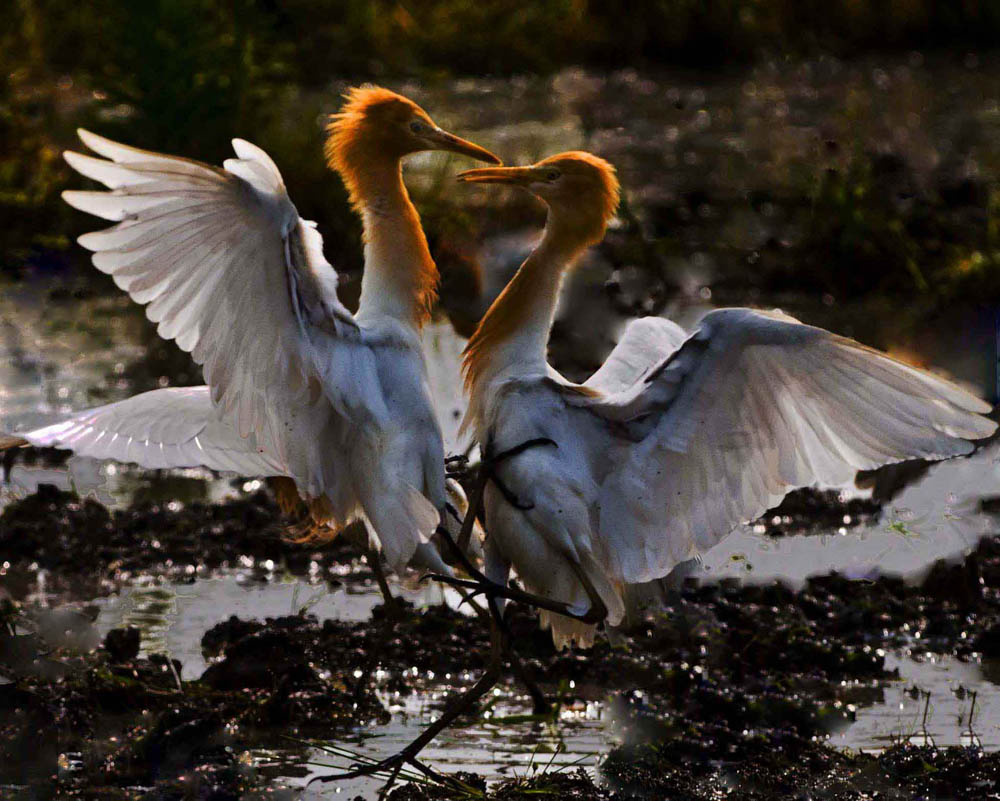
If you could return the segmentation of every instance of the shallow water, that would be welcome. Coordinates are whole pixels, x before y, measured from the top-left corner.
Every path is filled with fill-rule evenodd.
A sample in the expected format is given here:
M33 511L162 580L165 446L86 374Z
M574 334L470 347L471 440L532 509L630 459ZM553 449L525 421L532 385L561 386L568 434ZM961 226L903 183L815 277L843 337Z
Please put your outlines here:
M835 569L856 578L885 572L918 575L937 559L965 555L982 536L996 531L996 518L979 511L980 499L995 496L1000 485L999 445L965 459L938 465L888 504L881 521L822 534L771 539L750 527L740 529L707 554L695 574L704 580L730 576L757 583L780 579L796 585L811 575ZM3 426L19 428L55 419L60 413L129 395L129 385L113 379L123 362L141 355L126 305L110 300L90 300L62 306L40 313L29 295L0 301L0 315L8 320L0 365ZM184 678L196 678L207 666L199 644L206 629L232 615L261 618L292 613L306 606L321 619L365 620L379 600L377 588L346 575L337 589L272 572L265 580L250 565L220 576L178 584L140 577L112 597L74 600L97 606L96 631L79 642L91 646L112 627L134 625L142 629L144 651L166 653L181 661ZM939 745L979 742L988 749L1000 749L1000 670L952 659L924 657L890 652L887 663L899 670L900 679L857 689L856 722L830 739L835 746L876 751L899 739L929 737ZM432 765L474 771L488 778L509 777L546 766L577 765L592 768L618 741L614 717L608 704L593 703L565 711L558 724L480 720L448 731L425 753ZM257 488L258 484L191 470L151 476L138 468L74 458L63 468L15 466L0 495L0 503L26 494L45 482L91 494L113 506L126 504L138 493L181 500L217 500ZM382 699L393 714L388 726L362 726L337 745L375 758L393 753L412 739L434 716L435 691ZM314 748L269 742L244 754L244 763L290 787L301 787L309 778L334 772L349 761ZM460 399L454 366L460 343L445 327L432 330L430 353L446 430L453 439ZM313 785L303 797L349 797L374 790L379 781L364 779L338 785ZM503 692L494 711L497 716L529 713L527 702ZM438 588L403 594L418 604L441 600ZM47 596L43 586L33 599L43 607L59 609L64 599ZM968 721L974 691L976 700L971 729Z
M1000 750L1000 689L996 663L965 662L954 658L920 653L916 650L909 653L888 653L885 668L899 670L899 680L880 683L881 701L858 708L856 721L844 731L831 737L831 744L866 751L876 751L901 741L922 745L979 745L988 750Z
M275 573L263 582L248 569L188 582L140 582L111 597L91 602L97 613L94 624L74 627L73 642L83 648L93 647L109 629L130 624L141 629L143 653L165 653L181 661L184 679L197 678L207 665L199 642L207 629L231 615L260 618L294 613L305 607L319 617L355 621L368 619L372 608L381 601L377 588L346 573L342 586L330 591L326 585ZM901 740L944 746L978 744L987 750L1000 750L1000 665L923 653L915 640L910 648L886 653L886 669L899 672L899 679L851 684L844 698L853 700L855 722L830 737L831 745L873 753ZM450 770L469 770L490 778L507 778L546 767L594 767L620 740L614 705L606 701L577 702L561 711L558 723L503 718L530 714L530 701L508 686L495 691L495 704L486 717L448 730L425 752L431 764ZM381 689L380 698L393 715L386 726L360 726L331 745L374 759L391 755L412 740L436 715L446 688L436 682L433 689L418 689L407 696ZM350 758L303 745L270 742L245 752L243 762L291 787L346 767ZM375 790L378 780L363 779L312 787L315 798ZM84 603L65 605L51 599L54 609L35 611L40 628L66 628L66 614ZM401 594L416 605L442 602L438 587L411 592L397 587ZM739 576L743 566L723 561L718 572ZM458 689L469 684L472 676L456 677ZM415 675L411 679L418 688L431 677ZM449 592L445 600L455 606L458 598Z

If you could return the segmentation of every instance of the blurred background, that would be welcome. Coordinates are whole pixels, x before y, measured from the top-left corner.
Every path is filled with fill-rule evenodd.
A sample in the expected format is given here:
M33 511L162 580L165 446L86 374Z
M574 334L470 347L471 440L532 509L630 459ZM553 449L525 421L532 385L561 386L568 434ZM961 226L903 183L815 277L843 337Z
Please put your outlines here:
M197 383L197 370L171 345L158 342L148 325L92 266L73 239L94 223L61 203L60 190L81 184L59 157L80 125L133 144L220 164L234 135L249 138L276 158L302 216L318 220L331 262L349 278L344 293L349 304L361 265L359 225L321 156L324 122L353 82L380 82L414 97L441 123L495 150L510 163L527 162L566 148L589 148L619 168L625 196L615 228L575 277L552 339L553 360L575 378L593 369L610 348L622 320L635 314L668 314L691 323L704 306L736 303L775 306L926 366L941 367L993 397L995 304L1000 293L1000 55L987 49L1000 40L1000 3L990 0L646 0L621 5L591 1L353 0L102 0L69 6L55 0L12 0L0 38L0 254L6 351L15 357L53 325L73 353L122 338L145 351L93 384L70 407L166 383ZM468 163L434 155L412 159L407 176L443 275L442 308L466 335L519 262L544 218L527 195L458 186L451 177Z

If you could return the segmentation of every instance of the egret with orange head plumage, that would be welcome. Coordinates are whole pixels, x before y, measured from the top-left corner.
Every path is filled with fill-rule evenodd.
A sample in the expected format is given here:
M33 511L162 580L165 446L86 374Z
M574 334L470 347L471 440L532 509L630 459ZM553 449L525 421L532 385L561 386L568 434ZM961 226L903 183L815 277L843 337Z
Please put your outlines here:
M435 297L437 274L418 216L402 180L402 159L418 151L441 150L496 164L500 160L485 149L440 129L416 103L385 88L350 89L343 109L330 120L326 150L329 165L340 174L364 226L365 265L358 313L352 315L337 298L338 274L323 256L322 240L313 223L301 219L270 156L246 140L233 140L236 155L221 168L122 145L82 130L81 141L103 159L67 151L66 160L76 171L107 186L111 191L65 191L68 204L119 224L81 237L80 244L94 252L93 263L141 305L164 338L173 340L202 366L207 386L157 390L71 416L65 421L4 441L67 448L84 455L126 461L152 468L202 466L249 476L285 476L307 503L314 522L331 534L360 518L392 567L400 568L416 556L421 564L444 567L428 543L447 504L442 438L429 395L418 335Z
M479 680L399 754L320 781L384 772L392 783L406 761L440 780L415 757L439 733L492 688L500 677L506 634L498 605L505 599L537 606L557 645L592 643L597 623L618 624L624 615L623 587L665 576L674 566L710 547L740 522L758 516L796 486L848 480L858 468L906 458L942 458L972 451L970 440L988 436L997 426L982 416L990 407L949 383L852 342L780 315L741 309L712 311L690 337L670 321L652 317L633 321L604 365L584 384L570 383L547 363L546 346L563 276L587 248L601 240L618 203L619 184L613 167L601 158L580 151L555 155L532 166L475 169L459 175L464 182L513 184L534 192L549 208L542 240L488 310L464 350L464 372L469 401L466 421L480 443L483 462L460 539L484 502L487 534L485 574L462 557L462 540L450 544L472 579L441 575L431 577L485 595L493 613L490 660ZM513 566L526 589L507 583Z
M633 320L603 366L582 385L568 381L546 362L546 345L562 279L588 247L601 240L617 206L619 187L613 166L592 154L570 151L526 167L480 168L459 175L463 182L514 185L534 193L548 208L542 241L488 311L466 346L464 369L470 404L467 419L487 459L480 489L471 501L473 515L482 496L488 534L486 575L471 583L492 597L535 602L557 645L592 643L596 622L619 623L624 615L623 587L664 577L674 566L709 549L742 522L753 520L795 488L820 483L834 486L851 480L857 471L907 459L940 459L972 452L972 441L990 435L997 425L983 416L991 407L948 381L780 313L733 308L710 311L690 335L662 317ZM506 585L512 566L532 597Z

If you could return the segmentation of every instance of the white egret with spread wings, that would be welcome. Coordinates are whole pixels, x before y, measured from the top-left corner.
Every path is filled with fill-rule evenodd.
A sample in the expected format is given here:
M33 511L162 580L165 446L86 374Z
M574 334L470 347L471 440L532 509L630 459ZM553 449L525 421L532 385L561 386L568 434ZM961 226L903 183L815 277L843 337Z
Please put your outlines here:
M78 414L53 425L3 440L0 447L23 443L72 449L82 455L136 463L149 468L200 466L251 476L282 476L292 479L314 522L333 532L355 519L363 519L391 567L400 568L416 555L424 565L443 566L428 542L446 505L443 444L428 390L418 335L436 294L438 276L418 216L402 180L401 160L415 151L444 150L496 164L500 160L484 149L444 131L414 102L384 88L351 89L343 110L330 121L326 153L330 166L339 173L364 224L365 264L358 312L353 316L337 298L338 274L323 255L321 235L296 210L272 158L248 141L234 140L235 157L219 167L122 145L82 130L81 141L101 158L67 151L65 160L82 175L104 184L110 191L66 191L63 198L72 206L118 224L80 237L80 243L93 252L93 264L143 306L162 337L173 340L202 366L207 386L161 389Z
M588 247L600 241L617 206L619 187L612 165L586 152L571 152L550 157L530 167L480 168L460 174L460 181L517 185L535 193L549 208L542 240L483 318L467 345L463 364L470 403L467 418L486 456L482 495L488 532L486 573L478 585L494 596L532 601L506 585L512 565L539 607L557 645L592 642L596 621L621 622L623 586L662 578L676 565L707 550L743 522L755 519L796 487L849 482L857 471L905 459L940 459L972 452L972 441L990 435L997 426L983 416L991 407L950 382L850 340L802 323L784 314L738 308L710 311L690 336L664 318L645 318L632 322L604 365L582 385L569 382L547 363L546 346L563 275Z

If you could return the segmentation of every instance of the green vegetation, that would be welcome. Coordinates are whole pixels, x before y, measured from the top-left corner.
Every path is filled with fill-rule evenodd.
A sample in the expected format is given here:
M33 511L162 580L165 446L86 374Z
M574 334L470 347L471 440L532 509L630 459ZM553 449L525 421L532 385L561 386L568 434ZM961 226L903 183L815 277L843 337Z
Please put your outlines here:
M876 0L644 0L622 7L590 0L542 0L535 2L452 0L289 0L280 4L258 0L100 0L68 7L58 0L13 0L0 40L0 273L10 276L55 268L71 273L84 260L68 245L92 223L60 203L58 193L73 181L58 153L74 141L73 129L84 124L123 141L218 162L228 156L231 135L250 136L276 158L302 213L317 220L330 242L358 243L359 226L320 157L324 122L338 90L350 82L415 80L428 89L465 75L549 74L580 64L601 75L625 67L652 71L675 66L715 67L776 57L779 63L823 53L850 55L871 48L972 48L1000 41L1000 4L978 1L910 0L902 4ZM780 178L787 195L775 199L801 233L791 247L753 255L766 290L793 280L840 298L877 290L952 297L977 292L1000 281L1000 192L987 179L969 187L969 197L952 197L932 189L901 203L896 173L909 167L844 138L846 157L829 166L821 156L800 166L798 179ZM416 192L429 235L447 278L449 252L470 251L483 227L482 216L457 207L446 175ZM681 233L700 222L666 213L667 226L644 226L651 210L633 196L626 223L633 234L620 262L641 265L692 257ZM360 268L360 247L350 245L331 255L341 272ZM945 208L966 208L967 213L942 215ZM589 128L585 110L578 110L585 133ZM706 148L698 139L684 145L688 149ZM498 96L489 108L504 108Z
M905 161L896 157L856 152L842 169L827 168L818 178L802 250L824 260L831 274L839 276L837 292L856 296L876 290L922 295L933 292L942 297L960 296L973 287L989 284L994 294L1000 290L1000 243L997 238L998 212L997 190L987 184L966 180L917 196L900 189L916 184Z

